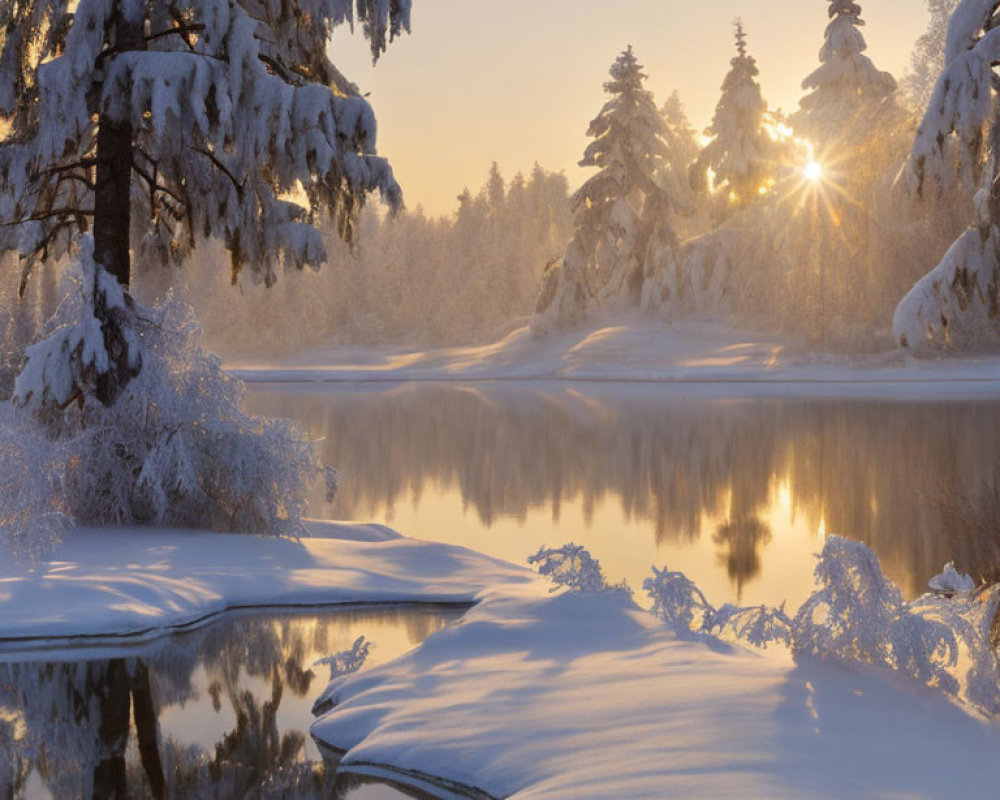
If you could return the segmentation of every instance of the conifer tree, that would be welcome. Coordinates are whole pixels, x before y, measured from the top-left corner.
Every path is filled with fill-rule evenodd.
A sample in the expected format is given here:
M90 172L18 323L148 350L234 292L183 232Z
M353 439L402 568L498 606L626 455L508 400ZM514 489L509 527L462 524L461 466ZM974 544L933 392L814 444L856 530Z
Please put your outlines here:
M93 234L93 313L104 341L81 340L62 354L75 387L50 398L58 404L89 390L109 404L141 365L138 340L128 328L130 300L117 301L132 279L132 251L149 265L180 263L201 239L222 239L230 252L233 276L245 269L256 279L272 285L281 266L318 266L326 256L317 224L321 214L332 214L341 237L351 240L355 217L367 194L377 189L393 208L400 205L400 192L387 162L375 155L375 118L369 105L328 59L326 45L332 28L360 21L376 58L391 38L409 26L410 0L171 0L17 0L0 4L0 131L7 130L0 143L0 249L21 255L24 284L39 259L60 257L84 233Z
M712 188L728 197L731 204L739 208L744 207L766 192L774 176L777 147L766 127L768 120L768 107L756 78L759 73L755 59L747 53L746 36L742 21L738 19L734 22L737 55L731 61L731 68L724 79L719 100L711 124L705 132L711 139L701 151L691 171L692 184L699 187L707 186L709 170L712 174Z
M677 201L660 186L657 176L669 158L668 131L650 93L642 84L646 78L631 46L620 54L610 69L611 80L603 85L610 98L588 128L588 135L594 139L588 146L579 165L598 169L574 194L570 203L576 218L576 230L563 260L546 272L533 326L535 332L544 332L550 327L579 321L594 305L633 305L638 301L647 253L657 240L674 238L665 221Z
M914 108L922 110L927 107L937 78L944 66L944 55L948 23L960 0L927 0L926 4L929 15L929 22L926 30L916 41L910 61L910 69L901 82L901 87Z
M824 43L819 53L820 66L804 79L802 85L809 93L800 100L800 109L790 120L797 134L817 144L848 136L857 136L858 131L851 129L861 125L867 135L877 123L879 105L896 92L896 80L887 72L879 71L864 53L868 46L859 28L865 24L861 17L861 7L852 0L829 0L829 23L826 28Z
M687 168L693 163L699 152L699 147L696 132L691 124L683 103L676 89L667 99L661 108L660 113L669 132L670 136L672 155L671 160L674 164Z

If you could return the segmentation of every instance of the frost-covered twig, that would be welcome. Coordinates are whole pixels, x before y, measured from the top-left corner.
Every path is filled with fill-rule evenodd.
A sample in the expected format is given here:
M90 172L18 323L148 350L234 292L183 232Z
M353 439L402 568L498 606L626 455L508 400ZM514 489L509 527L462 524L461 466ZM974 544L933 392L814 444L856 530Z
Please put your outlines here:
M631 590L625 582L618 584L608 584L598 561L582 546L569 543L559 548L540 548L538 552L528 558L528 564L538 564L538 574L550 577L554 585L549 591L555 591L564 587L572 591L594 592L609 591L623 591L631 596Z

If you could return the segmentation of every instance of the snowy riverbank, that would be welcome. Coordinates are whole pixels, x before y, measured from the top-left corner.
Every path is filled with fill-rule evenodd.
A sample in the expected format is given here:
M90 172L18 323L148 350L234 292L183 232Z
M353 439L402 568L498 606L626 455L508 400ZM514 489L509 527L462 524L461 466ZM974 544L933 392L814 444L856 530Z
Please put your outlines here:
M238 607L410 602L476 603L457 624L438 632L403 657L336 680L328 692L337 705L314 724L313 733L328 749L345 752L341 768L426 788L472 790L473 796L587 800L601 797L938 797L993 791L993 778L985 768L1000 743L999 727L936 691L893 672L862 666L850 669L807 660L796 663L782 646L756 651L706 636L679 637L621 592L548 594L549 584L526 569L458 547L407 539L382 526L310 522L315 538L293 540L155 529L72 530L54 553L32 565L5 563L0 569L0 647L7 658L75 645L65 653L121 648Z
M540 380L655 382L716 386L726 393L881 397L936 396L992 396L1000 393L1000 356L928 359L917 359L900 350L877 354L849 356L814 353L794 344L754 332L741 331L710 322L685 321L669 326L657 322L643 321L560 333L534 340L525 327L490 345L420 351L404 347L329 347L269 363L229 363L226 369L248 382L296 382Z
M459 796L559 800L618 798L938 798L995 794L995 778L987 768L1000 744L1000 727L955 705L944 695L892 673L868 667L849 669L812 661L796 664L781 646L755 652L711 637L680 639L620 593L569 593L547 598L514 597L496 593L468 612L459 624L430 636L418 649L397 660L335 681L328 692L337 705L313 725L313 735L334 751L346 751L340 768L426 788L459 790Z
M438 603L473 603L486 587L498 585L544 593L544 585L527 570L459 547L404 538L383 526L317 522L308 523L315 537L295 540L242 535L146 528L104 529L71 529L54 552L32 564L6 559L0 567L0 651L5 653L70 644L132 643L203 620L228 609L244 607L286 607L333 604Z

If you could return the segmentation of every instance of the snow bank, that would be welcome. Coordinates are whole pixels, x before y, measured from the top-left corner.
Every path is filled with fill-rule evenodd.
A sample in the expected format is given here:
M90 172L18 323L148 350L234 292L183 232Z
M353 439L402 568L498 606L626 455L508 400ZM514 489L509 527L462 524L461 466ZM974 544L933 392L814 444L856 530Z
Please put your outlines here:
M390 348L335 347L317 350L277 364L228 364L225 368L247 382L330 382L524 380L655 382L712 387L726 394L765 394L815 396L910 397L919 390L920 395L961 396L995 395L1000 387L1000 358L990 357L941 360L915 359L901 351L853 357L810 353L792 341L703 321L682 321L669 326L657 322L625 321L594 328L563 332L537 340L524 327L492 345L419 351Z
M457 547L403 538L383 526L310 522L318 537L296 540L164 529L72 529L49 557L32 564L7 561L0 566L0 651L33 647L45 640L85 637L151 637L235 607L408 602L473 603L485 586L502 585L511 590L545 593L545 586L527 570Z
M416 651L364 673L332 680L312 733L331 750L344 752L340 769L385 776L414 785L464 789L474 796L584 800L588 798L819 797L942 797L995 791L994 780L985 767L1000 741L1000 727L952 704L944 694L904 679L906 650L884 641L877 644L896 653L898 672L873 669L854 644L892 624L865 626L893 604L898 592L860 552L865 547L832 537L817 569L819 588L794 621L795 635L827 633L809 655L793 641L796 659L783 647L752 651L691 630L690 621L673 627L638 609L627 592L601 585L600 569L574 549L536 555L560 585L598 587L545 598L494 592L466 614L461 623L432 635ZM935 600L929 596L893 613L896 620L915 616ZM655 579L656 595L676 612L681 592L665 592ZM944 582L967 588L966 581L945 571ZM709 618L718 614L696 593ZM677 577L663 569L653 578ZM814 613L826 603L826 617Z
M336 708L313 725L313 735L334 749L347 750L340 768L371 772L375 764L397 780L434 775L497 797L585 800L589 798L820 797L940 797L995 792L995 783L987 768L1000 742L996 726L972 718L930 690L910 687L891 674L839 670L819 662L797 667L785 653L758 654L711 639L684 641L664 630L620 595L573 594L544 599L495 598L468 612L462 625L434 634L419 649L396 661L367 671L336 685Z

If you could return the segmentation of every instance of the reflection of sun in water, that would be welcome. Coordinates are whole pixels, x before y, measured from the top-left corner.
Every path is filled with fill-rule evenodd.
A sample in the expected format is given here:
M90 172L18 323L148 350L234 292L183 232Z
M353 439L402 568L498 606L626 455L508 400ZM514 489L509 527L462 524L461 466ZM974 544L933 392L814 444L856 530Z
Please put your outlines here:
M816 161L809 161L803 168L802 173L805 180L812 182L821 180L823 176L823 169L821 164Z

